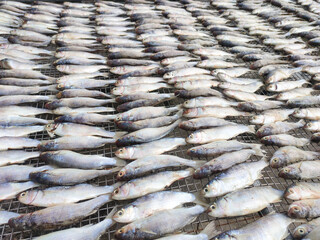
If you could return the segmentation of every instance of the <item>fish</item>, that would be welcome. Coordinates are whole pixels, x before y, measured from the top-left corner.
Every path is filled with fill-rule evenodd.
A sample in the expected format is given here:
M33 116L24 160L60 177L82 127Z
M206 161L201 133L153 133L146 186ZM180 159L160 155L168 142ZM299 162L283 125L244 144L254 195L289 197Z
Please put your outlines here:
M49 101L54 99L55 98L54 95L45 96L43 95L9 95L5 96L0 96L0 106L5 106L16 105L24 103L36 103L42 101ZM1 89L0 91L1 93Z
M250 112L255 111L262 111L275 108L279 108L284 105L284 103L280 101L262 100L256 100L252 101L240 102L237 107L242 111Z
M269 206L270 204L275 203L281 202L283 194L283 191L273 188L269 186L263 187L255 187L244 189L229 193L226 195L215 200L213 204L209 207L207 212L209 216L217 218L230 217L243 216L254 213L258 212Z
M135 108L125 112L117 114L115 121L133 121L142 120L146 119L159 117L163 116L168 115L173 112L180 110L181 106L180 105L173 107L169 108L163 107L155 107L151 106Z
M7 151L0 151L0 166L12 165L13 164L22 163L31 158L34 158L39 157L40 153L35 151L33 152L28 152L21 150L11 150Z
M202 107L211 106L224 107L237 106L238 103L236 102L232 102L219 97L197 97L186 101L183 103L183 107L188 108Z
M270 109L272 110L267 110L258 115L252 117L250 121L253 124L271 124L280 121L284 121L288 119L290 115L294 113L295 109Z
M30 179L35 182L47 185L63 185L61 186L75 185L95 178L108 175L118 171L120 169L116 167L108 170L89 170L69 168L59 168L51 170L37 171L36 170L30 173Z
M221 233L214 238L216 240L231 240L232 238L237 239L247 239L248 235L254 239L273 239L278 240L285 239L289 235L288 228L290 224L296 221L296 220L290 218L283 214L277 213L271 213L239 229L231 230Z
M117 86L122 86L135 84L152 83L157 83L165 81L162 78L158 77L130 77L128 78L119 80L114 84Z
M2 85L0 88L0 96L13 95L23 95L36 94L43 91L50 91L54 92L57 91L55 87L55 85L40 86L32 87L34 86L28 87L13 86L7 85ZM50 99L52 98L51 96Z
M0 186L0 200L6 200L13 199L17 196L16 195L31 188L37 187L40 185L31 181L27 181L25 182L18 183L14 182L1 183Z
M33 239L40 240L46 240L64 238L68 238L81 239L84 235L88 239L96 240L100 238L107 230L113 226L115 222L112 220L112 216L116 210L116 208L114 208L107 216L104 220L99 222L99 223L92 225L93 224L86 225L82 227L76 228L71 228L54 232L37 237Z
M246 112L242 112L235 109L231 107L201 107L199 108L193 108L185 109L183 113L183 116L187 118L193 118L210 117L221 118L225 118L229 116L250 116L251 114Z
M272 123L263 125L262 127L258 129L256 133L259 138L261 138L269 135L273 135L285 133L302 127L305 126L305 121L303 120L301 120L297 122L285 122L279 121Z
M188 76L193 75L201 74L205 74L209 75L210 73L210 71L201 68L191 67L190 68L186 68L180 69L166 73L163 76L164 79L170 79L176 77Z
M52 111L54 114L59 115L75 114L88 113L95 113L112 112L116 110L112 107L90 107L74 108L64 107L60 107L53 110ZM52 110L47 110L50 111Z
M273 96L262 95L248 92L232 90L224 89L223 92L225 95L229 97L237 100L240 101L248 102L249 101L264 101L270 98L274 98L275 96L271 95Z
M14 149L20 149L37 147L39 145L40 141L36 139L27 138L23 137L0 137L0 141L1 143L0 147L0 151L4 151Z
M37 54L41 54L50 56L53 55L53 52L45 49L41 48L34 47L21 45L17 44L0 44L0 48L11 49L12 49L25 52L26 53L37 55Z
M16 182L27 181L29 180L29 174L32 172L37 171L41 171L49 169L53 169L49 166L36 167L24 165L10 165L8 166L4 166L0 167L0 183Z
M45 152L41 153L39 158L48 164L57 166L63 168L67 168L90 169L101 169L113 166L122 166L126 165L126 162L122 160L114 158L110 158L98 155L85 155L71 151L65 150L50 152Z
M83 97L100 98L111 98L111 95L110 95L98 90L79 89L67 89L62 91L60 91L56 96L58 99L65 98Z
M233 125L229 125L221 126L213 128L205 129L198 130L190 134L186 139L187 142L193 144L203 144L208 143L214 141L223 140L227 140L235 137L243 133L251 133L255 134L255 126L253 125L248 126L246 125L235 124Z
M196 130L214 127L216 127L228 125L232 125L237 124L223 119L211 117L200 117L202 118L189 119L191 120L184 121L179 124L179 127L185 130Z
M46 151L67 150L76 150L89 149L101 147L107 144L113 143L117 140L110 138L104 138L93 136L64 136L62 137L50 140L44 140L40 142L38 140L38 144L37 146L40 151Z
M2 106L1 108L0 106L0 111L3 115L4 116L13 116L15 115L23 117L30 117L41 114L50 113L51 113L51 111L46 109L32 107L26 106Z
M196 179L200 179L222 171L228 169L233 166L237 164L242 163L249 159L250 157L254 155L259 156L264 156L263 152L259 149L243 149L241 150L232 152L228 152L221 155L209 161L198 168L194 171L193 177Z
M115 115L105 115L93 113L74 113L70 114L66 114L56 118L54 120L55 123L68 122L76 123L81 124L93 125L101 123L104 123L112 121L115 117Z
M305 224L303 224L299 226L294 229L293 234L292 234L295 239L302 239L309 234L309 233L320 225L319 218L316 218Z
M286 179L307 179L318 178L320 175L318 171L317 172L317 168L320 164L320 160L316 160L314 161L304 161L296 163L294 163L285 167L281 169L278 176Z
M46 130L51 137L56 136L54 135L63 136L99 136L108 138L112 138L123 135L125 133L117 133L109 131L107 131L101 128L79 124L71 123L56 123L54 124L50 124L46 125Z
M299 138L286 134L278 134L276 135L272 135L266 136L260 139L261 142L266 145L274 145L282 147L283 146L290 146L290 145L298 147L302 147L309 144L310 142L310 140L305 138Z
M320 153L319 152L302 150L296 147L292 146L285 146L280 148L275 152L270 160L270 166L275 168L282 167L288 164L295 163L301 161L306 161L315 160L320 157Z
M320 141L320 137L318 132L316 133L314 133L311 138L311 141L315 142L319 142Z
M39 210L29 213L23 214L15 218L11 218L8 223L10 227L14 229L19 230L34 229L32 230L41 229L56 229L62 226L70 225L75 222L78 222L84 218L97 212L99 208L111 200L109 195L105 195L80 203L72 203L54 206Z
M140 197L151 193L161 191L168 187L173 183L178 180L183 179L192 175L194 171L192 168L189 168L185 170L173 171L166 171L157 173L143 177L133 179L125 183L116 189L112 194L112 199L117 200L121 200L132 199Z
M84 183L72 186L59 186L51 187L43 189L38 189L30 190L20 193L17 198L23 204L41 207L50 207L54 206L67 204L95 198L104 195L111 194L114 190L119 184L118 183L114 185L108 186L109 185L103 186L97 186L89 184Z
M201 190L201 194L205 197L208 198L221 196L227 193L247 187L251 185L258 179L262 177L262 173L261 173L264 168L268 166L268 163L263 159L257 162L243 163L234 166L230 168L226 171L218 175L213 179Z
M0 127L0 137L21 137L26 136L33 133L40 132L44 130L44 126L9 126L7 127Z
M204 97L215 96L220 97L224 96L218 91L214 89L208 88L197 88L199 89L185 90L179 90L175 91L175 96L186 99L190 99L196 97Z
M15 217L19 216L20 214L13 212L2 210L0 210L0 225L7 224L9 219Z
M136 84L121 86L116 87L111 90L111 93L114 95L129 95L138 93L143 92L149 92L163 88L171 88L168 84L164 83L146 83L144 84Z
M178 126L181 121L180 118L173 123L167 126L165 126L157 128L146 128L135 131L127 134L118 138L116 142L116 145L120 147L135 144L150 142L160 139L164 137L170 133Z
M153 215L148 217L129 224L121 228L115 232L115 238L118 239L128 240L139 239L153 239L158 238L166 234L174 232L181 229L195 220L199 214L203 213L205 210L201 205L197 205L187 208L183 207L183 208L172 209L159 212Z
M59 80L57 80L57 84L56 88L60 90L69 89L90 89L95 88L104 87L116 82L116 80L105 80L87 79L83 79L79 78L81 79L70 79L65 81ZM75 75L77 74L73 74L71 75Z
M169 99L140 99L142 100L137 100L129 102L127 102L117 106L117 111L119 112L123 112L131 110L131 109L146 106L154 106L159 104L166 100L171 100Z
M273 83L281 81L290 77L295 73L300 72L301 72L303 68L302 67L298 67L296 68L277 68L268 73L265 82L268 83Z
M311 95L314 90L315 89L309 88L298 88L284 92L279 93L276 97L277 100L288 100L303 97Z
M61 58L53 62L53 65L87 65L104 64L106 64L106 60L102 59L90 59L72 58Z
M5 58L0 60L0 64L1 68L6 69L18 69L22 70L27 69L33 70L34 69L43 69L50 68L50 65L48 64L39 64L22 62L14 59L9 58Z
M11 69L9 70L1 70L0 73L0 77L3 78L20 78L33 79L52 80L53 78L45 75L38 71L31 70L25 69L23 71L20 69Z
M320 110L317 108L301 108L303 109L299 109L295 110L293 114L292 115L297 118L302 118L310 120L320 120Z
M224 89L239 91L250 92L248 93L253 93L260 89L264 84L261 82L256 82L248 84L239 84L227 82L223 82L218 85L219 88Z
M168 93L170 94L162 93L164 94L154 93L150 93L140 92L135 94L121 95L116 97L115 99L117 103L124 103L138 100L145 99L149 100L160 99L169 99L173 97L173 94Z
M307 200L302 200L296 201L291 204L290 205L288 211L288 216L292 218L315 218L320 216L319 209L320 199L305 199Z
M205 161L194 160L190 160L171 155L155 155L153 156L149 156L143 157L131 162L125 166L118 172L117 177L117 181L129 180L143 175L147 172L166 167L179 166L186 166L191 167L195 169L203 165Z
M70 74L76 74L74 73L80 74L85 73L83 74L90 73L94 73L103 69L107 69L109 68L105 65L57 65L56 68L59 71L63 73Z
M5 85L22 86L36 86L47 85L51 84L51 82L46 80L34 79L30 79L12 78L3 78L1 79L0 80L0 84Z
M224 140L220 141L216 141L206 144L188 149L187 154L192 157L215 157L227 152L238 151L244 149L252 149L256 152L262 151L260 152L264 153L264 151L260 149L262 145L260 144L243 143L236 140Z
M216 69L211 71L211 75L216 76L220 73L223 73L231 77L238 77L243 75L250 71L251 71L251 69L244 67L234 67L232 68L220 69Z
M261 80L260 79L242 78L235 78L228 75L224 73L219 73L218 72L217 77L220 81L228 83L232 83L240 85L246 85L261 82Z
M208 58L210 59L203 60L198 62L197 67L199 67L209 69L215 69L228 68L237 67L241 65L241 64L238 63L228 62L222 60L214 59L215 60Z
M301 200L310 199L314 199L319 198L320 194L320 187L319 183L307 182L296 182L287 187L284 194L284 197L290 200L296 201Z
M179 82L175 83L174 87L178 89L192 90L194 89L203 88L207 88L216 87L220 84L219 83L218 81L210 80L193 80L191 81L187 81Z
M302 79L302 80L291 81L287 81L272 83L270 84L265 88L269 91L276 92L280 92L292 90L296 88L299 88L309 84L311 84L307 81Z

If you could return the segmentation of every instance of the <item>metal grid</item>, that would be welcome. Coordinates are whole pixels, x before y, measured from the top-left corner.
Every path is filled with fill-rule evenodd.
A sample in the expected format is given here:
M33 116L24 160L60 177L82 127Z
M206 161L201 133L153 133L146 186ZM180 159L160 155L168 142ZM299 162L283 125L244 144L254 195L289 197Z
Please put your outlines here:
M215 219L218 230L224 231L241 227L260 218L268 212L264 211L258 213L242 217ZM262 171L264 177L254 184L256 185L269 186L282 190L295 181L288 180L277 177L279 170L268 167ZM79 223L74 224L64 228L79 227L89 224L93 224L102 221L115 206L119 207L128 203L129 201L115 201L107 204L100 208L98 212L86 218ZM178 189L188 192L198 192L213 176L209 178L196 180L191 177L176 182L168 189ZM0 239L30 239L34 236L38 236L49 232L35 232L29 231L19 232L12 230L7 224L0 227ZM23 205L16 199L0 202L0 208L10 211L20 213L30 213L41 208ZM189 232L199 232L207 223L213 219L206 214L202 214L195 222L185 227L184 231ZM88 154L101 154L108 157L112 157L117 148L113 145L108 145L94 150L85 150L81 153ZM116 181L114 176L101 177L89 182L99 185L113 185ZM280 203L272 204L268 211L274 210L282 213L286 211L290 202L284 200ZM186 150L194 146L188 145L186 145L168 153L170 154L185 158L191 158L186 155ZM259 139L255 136L251 134L243 134L237 137L237 140L252 143L259 143ZM58 77L62 75L53 66L49 69L44 69L40 72L52 77ZM116 224L103 235L100 239L112 239L114 231L119 228L120 224ZM293 130L294 136L311 138L311 133L303 129ZM168 136L177 137L186 137L190 132L182 130L178 128ZM50 139L46 132L31 134L30 138L42 140ZM241 124L249 124L247 117L232 117L227 119ZM173 107L182 102L181 98L163 102L166 107ZM278 148L274 146L262 146L267 153L269 159ZM102 125L106 130L113 131L120 131L113 122ZM305 150L315 151L319 150L318 144L313 143L302 148ZM37 166L45 164L38 159L31 159L25 163ZM308 75L295 74L292 78L296 79L300 78L309 79ZM109 86L98 89L109 94L112 86ZM40 118L52 120L54 117L53 115L43 114ZM41 102L36 104L27 104L31 106L43 108L45 103ZM163 93L173 92L173 89L162 89L158 92ZM268 52L274 52L270 47L263 48ZM247 77L257 77L256 74L248 73ZM268 94L265 90L261 90L259 94ZM48 95L53 94L47 91L40 94ZM199 29L204 30L205 28L200 24ZM110 106L116 107L116 104L111 103ZM256 157L251 158L255 161L259 159ZM36 151L36 149L27 149L31 151ZM50 59L46 62L51 62L54 60ZM105 54L103 51L98 53ZM223 49L228 51L227 47ZM174 170L179 169L175 167Z

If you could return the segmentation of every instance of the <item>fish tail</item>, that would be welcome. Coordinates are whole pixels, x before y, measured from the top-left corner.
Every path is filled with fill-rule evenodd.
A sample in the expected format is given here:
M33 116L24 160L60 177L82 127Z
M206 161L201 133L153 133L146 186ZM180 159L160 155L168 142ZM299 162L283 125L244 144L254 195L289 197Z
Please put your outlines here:
M274 94L276 95L267 96L266 99L276 98L278 95L279 94Z
M120 159L116 159L116 166L126 166L127 162L124 160Z
M39 69L41 68L48 69L50 68L50 64L41 64L36 67Z
M189 166L195 169L197 169L203 166L207 161L194 160L194 161L191 162L193 163L188 164Z
M261 149L262 145L263 144L251 144L251 148L256 152L261 152L263 155L261 155L261 156L265 156L264 155L266 152L265 150ZM257 155L259 156L260 156L260 155Z
M250 125L248 126L249 130L248 132L255 134L256 133L255 126L256 125Z
M45 89L49 91L56 92L58 92L57 87L56 89L57 85L48 85L50 86L46 86Z
M187 168L187 169L180 171L177 172L179 176L180 179L182 179L193 175L194 171L194 169L192 168Z
M207 203L205 198L202 196L200 192L196 192L192 194L195 196L195 201L194 199L193 203L198 204L205 207L209 207L210 204Z
M303 127L306 123L304 119L302 119L298 121L297 124L302 127L302 125Z
M117 82L117 80L106 80L104 81L108 84L113 84Z
M48 96L48 101L52 101L57 99L55 95L48 95L47 98Z
M174 115L177 119L182 117L183 113L183 110L180 110Z
M201 230L201 234L204 234L208 236L208 239L212 239L215 236L219 234L219 231L217 231L216 226L214 221L210 222L203 230L202 232Z
M116 189L125 183L123 182L116 182L115 184L111 185L114 189Z
M173 111L177 111L183 109L183 105L181 104L178 105L174 107L169 108L169 110Z
M127 134L129 132L122 131L120 132L116 132L114 136L113 135L113 139L117 139L116 140L123 136Z
M257 149L252 149L255 151L255 155L258 156L264 157L265 155L263 151L259 148L255 148Z

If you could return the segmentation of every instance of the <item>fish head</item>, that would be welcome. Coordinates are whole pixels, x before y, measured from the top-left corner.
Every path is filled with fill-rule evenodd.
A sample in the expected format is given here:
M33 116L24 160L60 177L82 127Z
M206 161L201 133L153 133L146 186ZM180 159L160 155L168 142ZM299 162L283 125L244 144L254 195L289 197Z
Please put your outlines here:
M113 219L114 221L122 223L126 223L133 222L135 219L136 213L136 209L133 205L129 205L126 207L121 209L114 214Z
M173 78L174 76L174 72L172 71L170 72L168 72L164 74L164 78Z
M8 223L10 227L15 229L18 230L22 230L29 229L30 225L29 227L30 221L30 217L25 217L25 215L23 215L13 218L9 219ZM27 213L26 215L28 215Z
M200 179L211 175L212 174L212 170L210 169L210 165L206 165L206 164L201 167L195 170L195 172L193 174L193 178L196 179ZM192 152L192 154L196 153L196 150ZM191 148L190 150L192 150Z
M205 197L210 197L215 196L215 191L217 190L216 187L216 182L214 181L212 181L206 185L201 191L201 195Z
M186 90L178 90L174 92L175 96L180 97L180 95L183 99L183 96L187 95L188 91Z
M118 128L125 130L129 130L130 128L130 131L133 123L132 121L115 121L115 125L116 124Z
M274 156L276 157L272 157L270 161L270 166L273 168L277 168L281 167L286 164L286 161L282 158L280 157L282 156Z
M130 171L127 170L125 166L124 168L123 168L118 172L117 177L116 177L118 181L124 181L129 179L127 178L129 178L131 174L130 175Z
M184 102L183 105L185 108L194 108L196 103L196 99L192 98L194 99L190 99Z
M223 209L219 208L218 207L218 206L216 202L215 202L209 206L207 210L208 215L214 217L218 217L222 214L224 213L220 211Z
M284 193L284 197L288 199L295 200L300 200L301 192L301 188L295 184L293 184L287 188Z
M315 226L311 224L303 224L294 229L293 234L294 239L302 239L315 228Z
M27 191L23 192L18 195L18 200L22 203L26 204L27 205L32 205L32 204L37 197L40 191L41 190L33 190L31 191Z
M265 88L269 91L276 91L277 89L277 84L270 84Z
M193 118L191 117L196 117L198 114L198 108L192 108L188 109L185 109L183 112L183 116L186 117Z
M134 153L134 148L132 147L125 147L118 149L115 153L116 156L122 159L132 159L132 157Z
M55 130L62 124L58 123L50 123L52 124L47 124L45 127L45 129L50 137L54 137L55 135Z
M262 115L255 115L257 116L253 116L250 121L252 124L263 124L265 119L266 118Z
M56 65L56 69L61 72L63 72L67 69L67 65L58 65L57 67Z
M216 240L237 240L237 238L233 236L228 232L224 232L224 233L219 234L213 238L211 239Z
M114 95L122 95L124 91L124 87L123 86L119 86L114 88L111 90L111 93Z
M140 239L138 238L137 238L134 226L132 224L128 224L117 230L114 235L116 239L124 240L127 239Z
M296 168L292 166L289 166L282 168L279 173L278 176L284 178L291 179L295 179L299 178L299 173L300 173L298 169L299 168Z
M56 87L58 90L62 90L66 88L66 84L64 83L59 83Z
M308 216L309 210L310 212L310 207L306 204L305 204L301 201L296 201L298 202L293 202L289 207L288 212L288 216L292 218L307 218Z
M268 145L272 145L274 142L274 138L271 136L266 136L262 138L261 137L260 141L265 144Z
M125 184L115 189L112 194L112 199L117 200L121 200L126 199L127 196L130 190L129 188L130 184Z
M307 123L306 124L303 128L304 128L310 131L317 131L318 129L318 128L315 123L311 122Z
M293 112L293 116L298 118L302 118L306 117L306 111L303 110L305 109L298 109Z
M191 133L186 139L187 142L192 144L201 143L202 137L202 132L200 131L196 131L198 132Z

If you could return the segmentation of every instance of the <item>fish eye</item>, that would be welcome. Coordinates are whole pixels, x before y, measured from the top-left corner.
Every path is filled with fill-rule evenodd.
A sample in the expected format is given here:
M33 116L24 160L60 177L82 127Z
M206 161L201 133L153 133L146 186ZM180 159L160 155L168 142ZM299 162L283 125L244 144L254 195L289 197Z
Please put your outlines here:
M190 134L189 138L194 138L194 135L192 134Z
M119 152L122 153L123 153L123 149L119 149Z
M115 191L114 189L114 194L119 194L119 190L118 187Z
M302 234L306 233L305 232L304 229L299 229L299 233Z
M287 173L290 171L287 169L283 169L284 172Z
M124 171L120 171L118 174L118 176L122 177L124 175Z
M204 188L204 192L208 193L207 192L209 191L208 188Z
M122 211L121 209L118 213L119 216L122 216L124 213L123 209Z
M293 206L293 211L298 212L300 211L299 207L295 206L294 208Z
M216 204L213 204L209 207L213 210L217 209L216 208Z
M26 192L24 192L19 195L22 197L26 196Z
M123 231L124 230L120 229L119 228L118 233L122 233Z
M277 157L276 159L275 157L272 161L275 163L279 162L278 161Z

